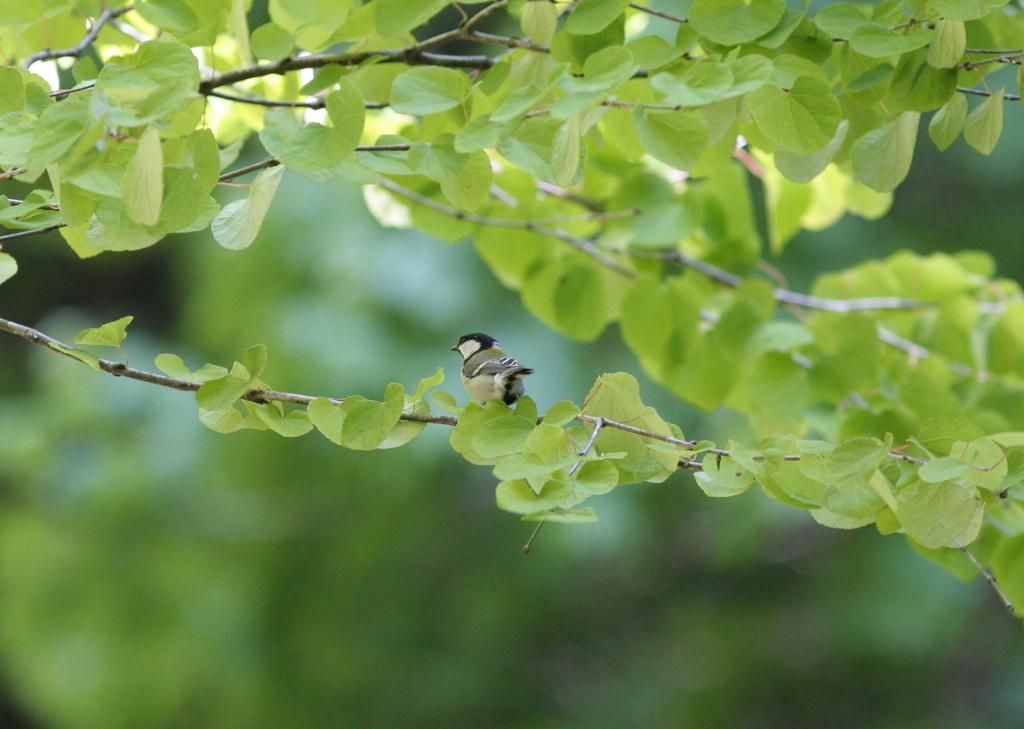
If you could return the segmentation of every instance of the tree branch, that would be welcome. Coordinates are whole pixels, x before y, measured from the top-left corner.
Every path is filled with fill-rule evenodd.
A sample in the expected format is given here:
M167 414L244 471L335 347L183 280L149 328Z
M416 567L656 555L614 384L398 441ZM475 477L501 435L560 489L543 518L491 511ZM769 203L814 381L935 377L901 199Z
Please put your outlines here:
M437 211L468 222L498 227L525 229L562 240L621 275L631 279L636 278L636 273L625 266L600 249L591 241L573 235L561 230L544 226L529 220L516 220L487 217L466 212L437 202L399 185L384 177L378 177L378 184L399 195Z
M34 63L41 60L46 60L64 57L80 56L96 38L104 26L113 19L132 10L133 6L129 5L118 8L108 8L104 10L82 40L75 47L59 50L44 50L30 56L24 61L23 66L27 69Z
M688 23L688 19L677 16L633 2L629 3L629 7L636 9L645 13L666 19L681 24Z
M214 90L210 90L206 95L233 101L270 107L303 108L322 109L326 104L326 99L317 97L312 101L298 101L274 100L256 96L234 95ZM389 106L389 104L378 102L364 102L364 109L380 109Z
M995 577L983 567L983 566L963 544L958 539L953 541L959 549L964 553L975 566L999 597L1004 607L1011 613L1015 612L1015 607L998 584Z
M26 167L20 167L18 168L13 168L10 170L1 174L0 175L0 181L12 179L14 177L22 174L28 171Z
M961 93L988 97L994 93L989 90L981 90L965 87L957 86L956 90ZM1004 94L1003 97L1005 101L1020 101L1022 96L1014 94Z

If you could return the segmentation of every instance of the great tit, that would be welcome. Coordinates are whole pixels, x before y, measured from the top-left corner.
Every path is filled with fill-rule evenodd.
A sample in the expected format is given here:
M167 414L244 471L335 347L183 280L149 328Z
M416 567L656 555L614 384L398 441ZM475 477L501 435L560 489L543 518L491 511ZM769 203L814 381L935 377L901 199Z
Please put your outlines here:
M522 378L532 374L535 370L521 366L517 360L504 355L499 343L493 337L480 333L463 335L457 344L450 350L459 352L464 359L461 375L462 384L472 400L485 405L490 399L500 399L507 405L512 405L526 392Z

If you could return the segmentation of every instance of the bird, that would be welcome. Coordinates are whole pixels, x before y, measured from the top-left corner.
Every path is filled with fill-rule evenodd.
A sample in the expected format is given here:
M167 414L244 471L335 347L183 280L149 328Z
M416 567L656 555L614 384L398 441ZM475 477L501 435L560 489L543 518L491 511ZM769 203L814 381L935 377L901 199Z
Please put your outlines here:
M525 392L525 386L521 379L534 373L533 369L521 366L516 359L505 356L498 341L488 335L480 333L473 333L462 336L459 341L451 350L461 353L464 359L461 375L462 384L472 400L482 405L493 399L500 399L507 405L513 405Z

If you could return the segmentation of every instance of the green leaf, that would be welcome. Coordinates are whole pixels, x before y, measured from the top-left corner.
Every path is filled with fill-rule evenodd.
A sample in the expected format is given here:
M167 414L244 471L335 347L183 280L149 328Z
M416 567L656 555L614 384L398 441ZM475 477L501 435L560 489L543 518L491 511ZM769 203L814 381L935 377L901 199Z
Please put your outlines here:
M197 96L199 81L198 63L190 48L179 43L156 40L141 43L133 54L109 60L101 70L95 85L96 92L102 92L115 106L106 112L107 123L127 126L138 126L162 120L185 108ZM60 107L65 102L53 105Z
M504 122L512 120L530 110L545 94L544 90L533 84L529 84L511 92L498 107L495 111L490 114L490 119L496 122ZM533 0L538 3L546 0Z
M775 28L785 13L785 4L784 0L703 0L694 0L690 8L689 19L690 23L699 34L717 43L724 45L736 45L752 41L766 34Z
M313 426L307 412L303 410L294 410L285 415L281 404L277 402L258 405L254 412L257 418L265 424L270 429L284 437L299 437L309 432Z
M1001 88L993 93L969 113L966 118L963 131L965 141L982 154L989 155L993 150L998 142L1002 132L1003 120L1003 109L1004 89Z
M488 195L493 177L493 173L488 155L481 150L464 154L456 151L454 146L455 136L447 132L437 136L430 144L414 143L409 152L409 164L412 169L440 183L442 192L453 205L471 211L476 210Z
M829 454L826 469L829 484L835 486L849 484L855 486L867 484L871 476L886 456L891 446L891 441L882 442L874 438L854 438L839 445Z
M932 549L954 545L953 541L969 528L977 510L982 507L975 488L950 481L935 483L926 483L922 481L913 481L899 492L897 515L907 534L924 547Z
M893 121L877 129L868 132L856 141L851 151L854 178L878 192L889 192L895 189L907 175L912 161L920 114L915 112L904 112Z
M476 430L472 437L472 446L480 455L486 458L500 457L521 452L536 423L519 415L509 415L495 418L487 421Z
M590 495L602 495L608 493L618 485L619 472L612 463L608 461L596 460L584 463L572 479L574 489L586 491Z
M531 479L553 473L573 465L575 459L572 455L550 462L538 453L529 452L509 455L501 459L494 468L494 476L501 480Z
M221 378L229 374L227 369L218 365L206 364L194 372L190 371L185 365L181 357L177 355L167 353L156 356L155 361L156 367L165 374L171 377L191 382L203 383L213 379Z
M772 85L766 85L747 95L746 100L747 106L762 132L777 144L800 155L808 155L824 147L835 135L842 115L839 102L832 94L830 84L808 76L800 76L788 91Z
M798 155L782 147L776 149L774 159L776 167L785 178L796 183L809 183L825 170L832 161L844 143L849 127L849 120L843 118L837 127L834 137L821 149L808 155Z
M524 35L528 36L534 43L546 45L551 43L556 31L558 16L558 10L555 5L547 0L534 0L526 2L523 8L520 22Z
M552 155L552 175L557 185L568 187L572 184L580 167L581 161L580 116L575 114L563 124L555 134ZM490 171L489 159L486 165ZM491 181L488 175L488 188Z
M670 43L659 36L653 35L645 35L630 41L625 47L632 55L634 60L639 64L641 68L652 69L665 65L683 55L686 49Z
M964 94L954 94L952 98L941 108L933 116L929 124L929 135L940 151L946 150L959 135L963 128L967 114L968 103Z
M936 36L928 48L927 63L935 68L952 68L957 65L964 53L966 46L966 31L963 21L941 18L936 25Z
M610 91L628 81L639 68L639 64L633 59L631 52L620 46L609 46L589 56L584 63L584 75L582 80L578 79L570 74L563 74L559 81L563 89L571 93Z
M201 408L199 410L198 416L201 423L211 430L225 434L234 432L243 427L243 417L241 413L233 407L229 407L225 409L212 411Z
M438 367L434 375L421 379L413 395L409 396L410 401L414 402L422 399L427 390L443 383L445 379L443 368Z
M1008 0L935 0L932 6L934 10L946 18L959 21L966 21L978 19L987 15L992 11L1007 4Z
M367 400L356 401L351 407L347 401L340 407L347 411L342 428L341 438L344 446L357 450L372 450L378 448L387 438L390 432L398 422L403 410L404 400L404 387L393 382L386 387L384 403Z
M706 454L702 460L702 470L694 472L694 477L698 485L706 495L713 497L729 497L743 493L753 485L755 480L753 473L744 469L732 458Z
M125 209L131 219L143 225L155 225L159 218L163 194L163 159L158 130L153 126L148 126L139 138L136 151L128 162L123 179L121 189Z
M552 405L544 415L544 423L549 425L562 426L576 418L580 411L578 407L571 401L565 400Z
M868 23L859 27L852 33L850 42L854 50L863 55L876 58L901 54L909 52L925 46L932 42L935 37L935 31L921 25L917 25L908 33L904 34L900 31L891 31L883 25L876 23Z
M456 152L464 154L483 149L495 147L506 138L512 130L512 124L498 122L492 120L488 113L474 119L459 130L454 137L454 148Z
M207 381L196 391L196 400L202 409L210 411L222 410L230 407L243 395L250 389L251 378L237 376L232 373L223 377Z
M0 117L15 112L21 112L25 105L25 84L18 69L5 65L0 67Z
M570 482L563 479L550 479L537 494L525 480L504 481L498 484L496 491L496 498L497 506L503 510L518 514L527 515L550 510L558 506L572 494Z
M946 456L931 461L921 466L918 472L918 478L927 483L935 483L955 479L968 468L969 464L958 458L951 456Z
M211 226L214 237L221 246L233 250L241 250L247 248L256 238L284 172L283 165L263 170L256 176L249 189L249 194L245 199L232 202L224 206L214 219Z
M903 109L911 111L928 111L939 107L947 102L956 92L958 72L956 69L942 69L933 67L926 62L926 52L922 49L912 53L907 53L902 56L893 76L890 89L891 93L900 103Z
M115 321L107 323L97 328L91 328L83 330L77 334L74 340L75 344L97 345L104 346L119 347L126 336L126 328L135 317L127 316Z
M70 349L54 344L50 344L49 347L57 351L70 356L88 365L98 372L102 371L99 362L99 358L87 351L79 349Z
M864 3L839 2L825 6L815 15L814 20L819 27L834 37L849 40L856 29L871 22L871 6Z
M696 165L701 155L708 146L708 126L702 114L693 110L671 111L660 111L648 110L638 105L633 109L633 119L637 136L646 151L658 160L681 170L687 170Z
M451 394L444 391L434 391L431 395L431 401L438 405L448 412L454 415L460 415L463 409L457 406L455 399Z
M588 507L583 509L575 510L549 511L524 515L522 521L548 521L553 523L572 524L592 523L598 521L598 519L593 509Z
M424 115L445 111L461 104L468 91L468 81L464 74L449 68L435 67L420 67L409 70L395 78L392 84L390 100L391 106L396 112L417 115Z
M9 279L17 273L18 267L15 259L8 254L0 252L0 285Z
M975 423L965 418L942 416L929 419L923 423L916 439L920 443L930 451L948 455L956 441L974 441L985 437L984 431Z
M420 26L448 5L450 0L377 0L376 4L375 21L380 37L387 38L396 35Z
M312 424L329 440L338 445L342 445L342 429L346 413L328 399L324 397L319 397L307 406L307 413Z
M964 471L959 478L972 485L995 492L1001 491L1003 481L1008 471L1008 465L1006 456L1002 448L989 438L983 438L970 442L957 441L953 445L950 454L969 463L972 467Z
M295 36L273 22L269 22L254 30L251 35L250 43L252 52L256 58L271 61L277 61L289 55L295 45Z
M589 35L598 33L603 30L624 11L629 4L629 0L579 0L568 19L565 27L568 32L577 35ZM527 6L534 4L528 1Z
M669 72L657 74L650 81L652 87L663 94L667 103L686 107L693 106L701 106L720 99L733 85L733 73L728 65L707 60L702 60L693 65L680 78Z

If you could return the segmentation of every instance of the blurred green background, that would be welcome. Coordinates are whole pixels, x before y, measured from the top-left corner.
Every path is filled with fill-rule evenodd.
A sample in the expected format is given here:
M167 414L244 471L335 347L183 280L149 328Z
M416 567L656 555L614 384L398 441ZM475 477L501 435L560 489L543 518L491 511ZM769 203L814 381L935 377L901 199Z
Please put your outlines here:
M1006 614L980 579L966 586L914 553L899 536L828 530L753 490L735 499L708 500L685 472L662 484L623 487L601 501L597 525L545 528L528 557L519 550L533 526L495 509L491 471L464 463L446 444L447 430L433 425L404 449L363 453L340 449L315 433L294 441L251 430L225 436L203 428L190 395L107 376L6 335L0 342L0 727L16 729L435 727L554 729L621 727L818 727L951 728L1024 727L1024 645L1019 622ZM178 352L193 369L206 361L228 365L246 346L263 341L271 354L265 378L275 388L313 394L381 396L388 381L411 386L443 365L449 378L442 387L464 402L451 345L466 331L487 331L538 373L527 384L542 410L559 399L582 400L597 374L624 369L640 377L643 398L694 438L726 439L746 433L742 420L726 412L703 416L645 379L613 328L594 344L579 345L549 332L494 280L467 242L452 246L406 230L382 229L366 211L359 189L312 182L288 173L257 242L245 252L223 251L207 232L171 237L148 250L79 261L56 234L9 242L22 271L0 289L0 315L68 340L80 329L133 313L127 349L133 365L150 369L159 352ZM898 190L892 212L878 223L848 218L824 232L799 235L778 263L794 287L805 291L816 274L897 250L989 250L1005 276L1024 279L1024 108L1007 105L1007 131L990 159L958 143L940 156L923 131L910 177ZM238 165L261 157L253 142ZM27 188L11 181L1 191L16 196ZM224 188L222 202L241 194Z

